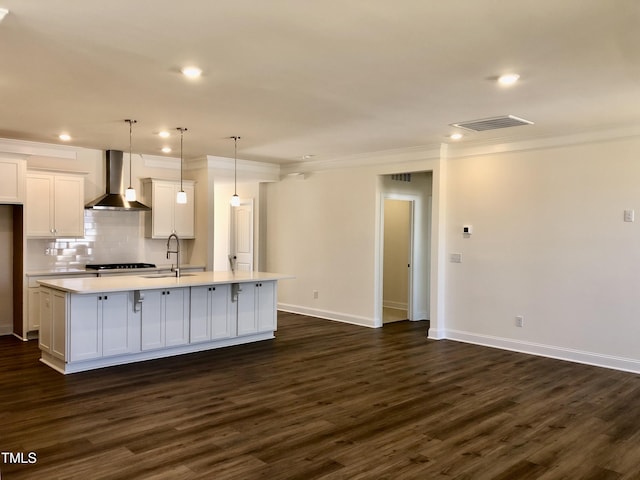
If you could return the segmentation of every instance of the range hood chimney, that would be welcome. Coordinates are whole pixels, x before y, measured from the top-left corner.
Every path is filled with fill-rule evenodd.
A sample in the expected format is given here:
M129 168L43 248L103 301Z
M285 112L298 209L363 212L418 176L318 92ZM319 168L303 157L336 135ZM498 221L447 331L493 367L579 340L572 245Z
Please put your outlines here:
M124 194L123 156L123 152L116 150L106 150L106 194L85 205L85 209L139 211L147 211L151 210L148 206L136 201L127 201Z

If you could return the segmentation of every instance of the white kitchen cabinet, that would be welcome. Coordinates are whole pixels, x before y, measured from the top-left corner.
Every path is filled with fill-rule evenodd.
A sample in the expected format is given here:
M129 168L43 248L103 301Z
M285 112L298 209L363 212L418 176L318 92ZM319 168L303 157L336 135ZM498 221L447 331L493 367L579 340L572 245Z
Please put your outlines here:
M187 204L180 204L176 203L176 196L180 188L180 182L154 179L143 179L145 203L151 208L151 212L145 212L145 237L150 238L160 238L165 239L174 232L182 239L190 239L195 238L195 182L188 180L183 181L183 189L187 195Z
M263 281L254 283L243 283L237 298L237 332L238 336L268 331L272 331L276 330L276 300L277 294L275 281Z
M235 336L234 318L231 314L231 289L229 284L219 284L221 285L201 286L197 286L191 287L190 313L190 343L195 343L232 337Z
M71 237L76 238L84 236L84 177L77 175L67 175L44 173L33 173L29 172L26 179L26 233L28 237L49 238Z
M40 293L41 291L37 280L43 280L55 278L55 275L27 275L26 283L27 287L26 305L24 309L24 333L29 332L38 331L40 327ZM88 274L61 274L58 275L65 278L80 278L95 277L96 274L86 273Z
M66 318L66 297L64 293L56 290L48 289L42 289L40 296L40 315L41 335L39 335L39 345L40 349L48 352L53 356L62 360L66 360L66 331L64 323L57 322L55 319Z
M130 353L133 349L129 339L129 294L125 292L112 292L114 293L79 295L70 296L70 314L68 318L70 344L69 353L69 361L74 362Z
M169 289L145 290L141 310L141 347L142 351L187 344L189 340L189 288L171 288Z
M25 194L26 160L13 158L0 158L0 204L23 204L25 199Z

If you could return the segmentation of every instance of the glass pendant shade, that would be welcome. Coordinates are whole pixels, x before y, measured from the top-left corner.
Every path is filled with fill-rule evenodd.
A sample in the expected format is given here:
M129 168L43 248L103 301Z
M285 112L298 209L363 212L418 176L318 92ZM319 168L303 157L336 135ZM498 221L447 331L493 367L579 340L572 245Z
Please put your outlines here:
M132 186L132 125L137 122L137 120L129 119L124 120L129 124L129 138L130 142L129 155L129 186L125 192L125 200L129 202L135 202L137 199L136 191Z
M237 193L237 141L242 137L236 136L229 137L234 139L234 194L231 198L230 204L232 207L236 207L240 206L240 198Z
M126 189L125 194L125 198L128 202L132 202L137 200L137 197L135 189L130 186Z
M180 127L176 129L180 132L180 190L176 196L176 204L187 204L187 195L183 188L183 139L184 133L188 129Z

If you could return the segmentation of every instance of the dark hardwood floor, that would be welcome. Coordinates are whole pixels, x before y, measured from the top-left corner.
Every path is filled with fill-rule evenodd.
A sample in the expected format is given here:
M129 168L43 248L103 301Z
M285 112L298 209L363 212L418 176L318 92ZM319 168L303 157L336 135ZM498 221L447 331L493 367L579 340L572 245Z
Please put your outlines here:
M36 453L37 463L12 464L0 458L1 480L34 479L413 479L640 479L640 377L632 374L449 341L427 340L428 322L398 322L376 330L302 316L280 313L276 340L64 376L39 363L36 342L23 343L12 337L0 337L0 452Z

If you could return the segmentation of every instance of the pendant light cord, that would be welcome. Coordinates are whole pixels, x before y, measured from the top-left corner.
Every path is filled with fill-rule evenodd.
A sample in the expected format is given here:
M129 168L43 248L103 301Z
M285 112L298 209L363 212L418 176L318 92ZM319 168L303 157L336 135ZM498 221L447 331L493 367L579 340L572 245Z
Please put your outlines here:
M129 123L130 143L130 177L129 188L131 188L132 182L132 125L137 122L137 120L129 119L128 119L124 121L128 123Z
M179 130L181 134L180 141L180 152L181 156L180 161L180 190L182 193L183 189L183 135L186 130L187 132L187 128L178 127L177 130Z
M237 141L242 137L238 136L231 136L233 137L229 137L234 139L234 195L237 196Z

